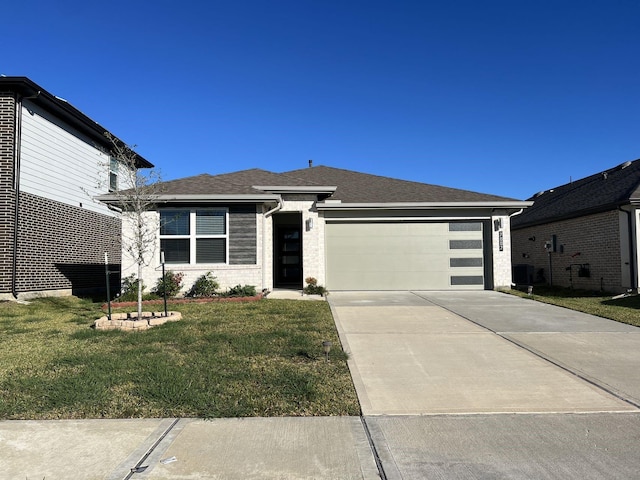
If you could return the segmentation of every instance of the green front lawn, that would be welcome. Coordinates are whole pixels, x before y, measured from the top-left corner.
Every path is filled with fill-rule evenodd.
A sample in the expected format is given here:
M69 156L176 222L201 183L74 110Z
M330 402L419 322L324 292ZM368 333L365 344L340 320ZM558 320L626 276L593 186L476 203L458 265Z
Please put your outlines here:
M72 297L41 299L27 305L0 302L0 419L11 419L174 417L220 417L330 415L357 415L361 412L327 302L268 300L248 303L218 303L173 305L172 309L181 311L184 319L142 332L97 331L88 327L102 314L99 305ZM325 361L321 346L324 339L334 343L329 362Z
M556 287L534 286L532 295L514 289L508 292L522 297L579 311L633 325L640 326L640 295L627 296L623 298L613 299L612 295L608 295L598 292L590 292Z

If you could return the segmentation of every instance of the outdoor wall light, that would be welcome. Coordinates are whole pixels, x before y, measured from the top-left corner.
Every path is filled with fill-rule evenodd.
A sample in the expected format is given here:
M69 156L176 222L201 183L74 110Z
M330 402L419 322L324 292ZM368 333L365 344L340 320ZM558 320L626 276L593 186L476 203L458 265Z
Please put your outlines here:
M312 230L314 225L313 218L308 218L306 221L306 229L307 231L311 231Z
M331 349L332 345L332 342L328 341L323 341L322 345L325 356L326 361L329 361L329 353Z

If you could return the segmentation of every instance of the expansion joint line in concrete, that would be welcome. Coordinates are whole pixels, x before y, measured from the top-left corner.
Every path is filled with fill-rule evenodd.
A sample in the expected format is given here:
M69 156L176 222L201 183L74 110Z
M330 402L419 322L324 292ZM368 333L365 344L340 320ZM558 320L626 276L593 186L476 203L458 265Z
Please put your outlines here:
M595 387L632 406L636 408L640 408L640 403L629 399L614 391L606 386L579 373L569 367L562 364L552 359L540 352L526 345L516 341L502 334L450 309L445 306L429 300L436 305L484 329L492 333L514 345L561 369L566 372Z
M497 332L493 332L497 335L506 340L514 345L519 347L548 362L557 367L573 375L583 381L599 389L632 406L640 409L640 403L631 400L623 396L612 389L607 387L601 383L591 379L552 359L532 348L507 337Z
M361 422L372 452L381 480L388 480L384 470L381 460L374 442L372 437L365 417L361 415L360 418Z
M147 467L142 465L147 459L154 451L158 446L178 423L180 419L176 418L171 424L156 441L149 449L145 454L131 470L128 474L123 480L130 480L133 475L137 473L142 473Z

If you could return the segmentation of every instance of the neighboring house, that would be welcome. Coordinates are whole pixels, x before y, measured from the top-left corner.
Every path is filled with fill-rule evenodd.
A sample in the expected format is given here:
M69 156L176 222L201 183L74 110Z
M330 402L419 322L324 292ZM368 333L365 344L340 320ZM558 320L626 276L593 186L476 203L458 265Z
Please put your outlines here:
M545 283L581 289L621 292L638 289L638 240L640 236L640 160L635 160L576 181L538 193L532 198L534 205L512 219L512 246L515 282L521 284Z
M323 166L311 167L283 173L254 169L212 176L206 174L165 182L158 198L158 210L148 213L149 220L158 226L157 245L143 278L152 285L158 277L162 250L168 269L185 274L184 284L187 289L201 275L211 270L223 288L247 284L262 289L284 288L301 289L309 276L330 290L423 290L490 289L511 286L510 217L532 203L491 195L401 180ZM106 195L99 198L106 203L117 205L118 196ZM122 274L136 273L133 267Z
M109 255L110 269L116 271L120 268L121 249L120 245L121 221L106 205L94 201L91 197L117 187L117 165L109 172L110 157L107 152L110 146L105 136L105 129L62 99L56 97L25 77L0 77L0 299L27 298L31 296L95 292L105 288L105 252ZM140 157L140 167L152 167L150 163ZM119 275L113 274L114 284L119 285ZM104 187L98 187L102 176Z

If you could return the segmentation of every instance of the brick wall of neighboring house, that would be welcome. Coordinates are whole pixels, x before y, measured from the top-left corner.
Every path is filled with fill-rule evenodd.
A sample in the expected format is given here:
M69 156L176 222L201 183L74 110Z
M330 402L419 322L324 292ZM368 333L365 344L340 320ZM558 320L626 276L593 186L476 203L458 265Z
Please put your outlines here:
M15 195L13 174L14 166L15 111L16 113L15 100L13 94L0 91L0 294L11 293L14 226L15 206Z
M108 253L112 271L118 269L121 262L121 223L119 218L111 217L22 192L20 196L20 207L18 245L18 269L17 292L27 292L53 290L69 290L75 294L89 294L104 290L106 286L104 260L104 253ZM119 272L111 276L111 284L118 289L120 278Z
M620 227L619 212L611 211L512 231L512 265L527 264L534 266L534 283L549 283L549 257L543 245L555 235L557 239L557 251L551 254L552 277L553 285L591 290L602 290L610 292L618 292L626 290L622 285L620 239ZM579 276L580 265L588 264L590 276Z

